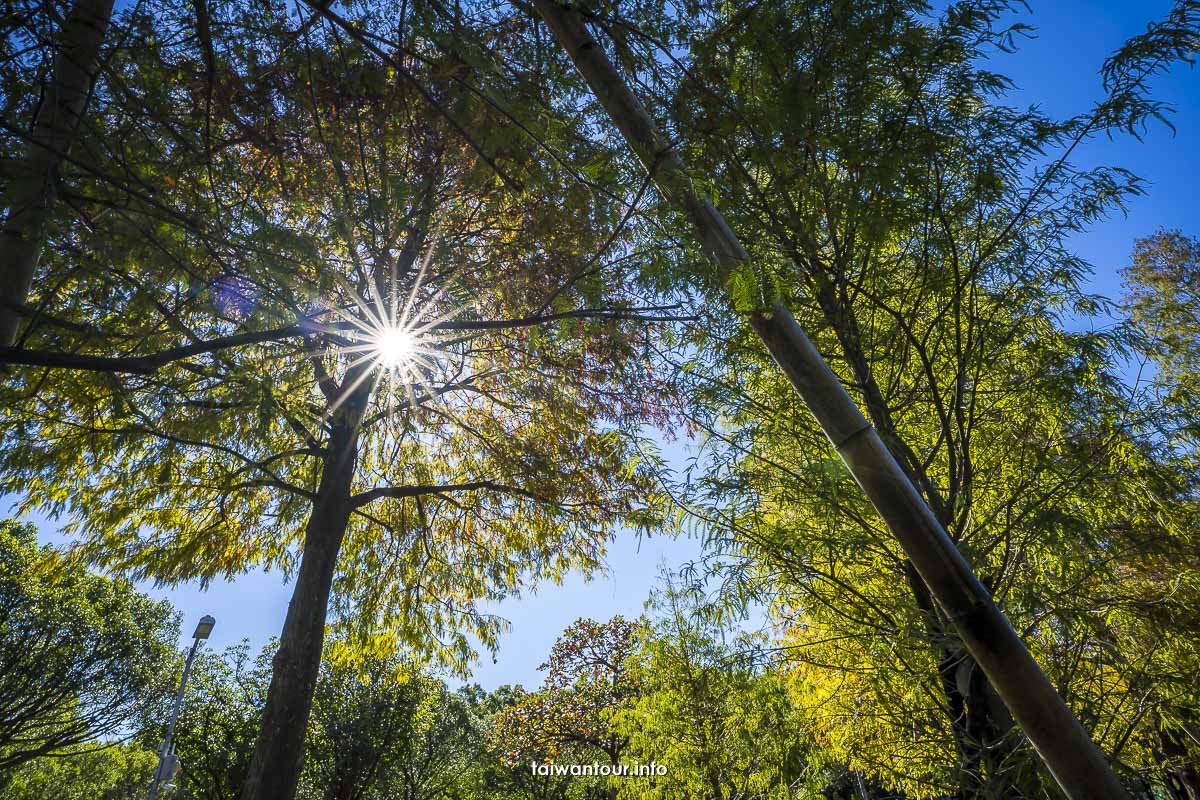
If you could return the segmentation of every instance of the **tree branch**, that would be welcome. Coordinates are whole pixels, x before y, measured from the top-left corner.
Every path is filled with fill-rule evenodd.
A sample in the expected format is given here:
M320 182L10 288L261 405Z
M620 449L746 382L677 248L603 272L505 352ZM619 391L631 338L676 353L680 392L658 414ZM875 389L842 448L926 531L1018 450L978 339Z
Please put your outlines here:
M303 336L319 331L350 330L354 327L347 322L329 324L306 321L270 330L246 332L193 343L142 356L112 357L28 349L17 347L0 348L0 365L9 364L117 373L150 374L166 365L198 355L243 346ZM698 320L697 316L656 313L676 310L682 306L676 305L624 309L580 309L560 313L503 320L447 321L430 326L427 331L476 331L514 329L540 325L566 319L602 319L650 322L689 322Z
M278 341L310 332L310 327L297 324L272 330L247 332L194 343L142 356L118 357L98 356L10 347L0 348L0 364L16 364L56 368L67 368L91 371L149 374L168 364L198 355L231 348L270 341Z
M691 322L698 321L699 317L694 315L674 315L658 313L681 309L681 303L664 306L653 306L625 309L581 309L551 314L540 314L514 319L503 320L449 321L432 326L430 330L441 331L467 331L509 329L535 326L566 319L594 319L631 320L649 322Z
M489 480L480 480L453 484L416 485L393 487L380 487L356 494L350 498L353 507L358 508L381 498L405 498L464 491L487 490L520 495L539 502L551 502L527 490Z

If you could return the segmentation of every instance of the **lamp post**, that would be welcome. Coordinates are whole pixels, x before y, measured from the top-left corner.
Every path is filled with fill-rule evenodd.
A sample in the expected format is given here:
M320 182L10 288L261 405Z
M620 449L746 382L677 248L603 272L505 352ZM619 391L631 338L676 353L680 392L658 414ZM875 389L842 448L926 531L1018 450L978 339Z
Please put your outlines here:
M199 647L203 641L208 639L215 624L215 618L206 614L199 621L193 635L194 640L186 659L180 683L170 716L165 739L159 749L159 761L149 789L147 800L156 800L159 787L175 774L178 764L178 758L174 753L173 735L183 700L186 685L192 664Z

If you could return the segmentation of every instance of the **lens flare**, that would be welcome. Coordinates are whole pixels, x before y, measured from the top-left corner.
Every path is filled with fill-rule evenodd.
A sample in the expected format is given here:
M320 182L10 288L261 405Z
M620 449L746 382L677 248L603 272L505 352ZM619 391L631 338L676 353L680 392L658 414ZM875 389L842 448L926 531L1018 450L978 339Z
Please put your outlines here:
M416 354L416 340L410 331L398 325L390 324L384 326L374 334L372 342L376 358L381 366L394 370L402 370L408 366Z
M341 301L326 308L336 319L330 329L340 340L323 352L343 356L339 371L347 377L338 396L322 415L326 420L365 382L371 381L370 395L385 408L417 408L427 403L434 403L442 393L438 388L452 375L461 380L464 364L449 364L456 349L464 341L456 334L446 335L440 329L472 305L448 303L446 284L430 290L425 281L435 245L441 236L437 229L415 275L397 276L394 267L390 276L371 284L366 293L361 293L347 278L333 274L342 291Z

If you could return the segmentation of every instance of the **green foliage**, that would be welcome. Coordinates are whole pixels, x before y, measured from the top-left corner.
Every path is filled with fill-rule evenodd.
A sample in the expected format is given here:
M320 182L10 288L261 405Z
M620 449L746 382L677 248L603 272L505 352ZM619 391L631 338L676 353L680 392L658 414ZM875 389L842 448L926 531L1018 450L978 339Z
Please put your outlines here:
M485 728L491 716L504 705L504 692L489 696L469 687L456 692L399 656L383 659L363 658L351 663L324 661L310 719L304 766L297 797L303 800L382 800L395 797L429 800L457 797L524 798L521 787L526 770L508 769L485 751ZM202 653L197 657L175 736L182 768L172 800L237 800L246 777L270 677L271 644L252 659L243 643L219 653ZM162 729L151 729L140 736L147 744L161 740Z
M194 661L175 735L175 747L181 766L172 800L237 800L247 774L270 676L270 647L263 651L256 659L250 657L247 643L228 647L223 653L200 652ZM165 735L165 717L157 725L143 733L141 738L147 747L157 747Z
M337 800L344 797L387 799L393 797L433 798L472 797L479 782L483 736L479 719L462 695L449 691L444 684L395 659L367 662L363 668L325 666L316 696L306 757L307 763L299 797L314 800Z
M53 756L43 756L26 763L16 770L3 790L6 800L119 800L143 800L158 760L157 752L132 744L111 743L101 747L91 746L71 748Z
M1199 580L1196 464L1197 242L1170 232L1139 242L1129 273L1131 326L1083 332L1075 321L1115 309L1084 290L1089 269L1070 240L1145 190L1127 170L1073 164L1075 149L1099 133L1140 135L1170 110L1149 94L1149 78L1195 52L1198 4L1185 0L1103 64L1106 98L1066 120L1007 105L997 60L1030 31L1006 0L955 3L935 14L926 2L629 2L597 9L593 22L693 171L692 188L718 203L752 255L722 286L622 152L595 135L608 123L530 17L483 4L351 4L348 24L269 3L150 0L125 9L62 182L20 347L60 368L9 366L0 390L0 490L68 518L80 557L142 579L205 582L261 566L294 574L307 554L329 554L336 639L321 670L302 787L305 797L587 797L618 790L628 797L856 796L893 786L912 796L1041 796L1054 791L1024 739L824 437L737 315L782 299L794 312L1089 729L1130 780L1175 795L1196 757ZM152 690L172 634L126 585L91 576L6 526L1 600L29 623L0 618L0 666L23 686L64 699L13 735L0 689L0 766L66 748L71 759L26 763L21 780L99 787L112 763L145 761L134 749L87 757L71 748L136 719L131 689ZM494 647L501 627L480 609L543 580L598 567L611 532L665 525L661 467L642 438L647 421L671 429L681 394L703 446L672 494L708 536L709 557L734 612L761 599L782 627L777 660L673 587L660 596L655 623L579 621L554 646L541 690L451 691L418 668L431 658L464 672L475 640ZM244 779L272 665L240 649L201 658L179 732L183 794L233 799ZM57 7L16 0L0 46L0 174L8 174L46 64L32 44L53 39ZM666 780L607 784L530 776L530 760L666 762ZM419 317L418 359L393 369L373 360L372 339L401 314ZM1156 360L1158 393L1148 398L1125 385L1125 357L1139 350ZM657 315L682 295L703 314L684 342ZM78 659L94 650L118 666L95 673Z
M735 306L747 310L781 297L837 371L893 454L1095 736L1127 772L1163 778L1144 692L1157 682L1167 693L1148 702L1180 716L1174 698L1191 696L1171 675L1186 673L1196 646L1186 590L1194 581L1194 480L1164 455L1153 424L1158 410L1131 396L1122 378L1128 331L1078 332L1074 320L1112 308L1083 289L1089 268L1070 248L1070 239L1144 190L1138 179L1120 168L1079 169L1069 159L1079 144L1100 131L1138 130L1164 109L1148 96L1148 78L1195 46L1195 5L1188 2L1106 62L1107 97L1090 112L1061 121L1004 104L1007 79L992 70L998 52L1011 51L1026 27L1008 23L1013 4L960 2L935 18L924 3L694 4L661 23L658 2L622 7L628 28L662 33L688 52L685 64L658 57L648 35L632 63L657 113L677 127L688 165L716 187L722 211L751 253L751 262L730 281ZM917 796L991 797L1054 791L1005 709L820 431L745 325L714 299L679 375L706 439L691 480L677 488L710 536L711 557L737 604L761 597L786 624L784 671L816 746L831 763ZM1150 615L1137 598L1157 581L1161 615ZM702 285L691 260L680 257L681 280ZM1164 561L1180 563L1184 578L1167 578ZM1165 659L1150 641L1179 643Z
M497 730L508 725L507 713L529 695L523 690L504 687L490 693L469 685L453 691L441 680L415 667L412 661L396 656L387 659L365 658L352 663L324 662L309 724L305 763L297 795L302 800L382 800L399 797L408 800L444 800L469 797L484 800L581 800L604 788L598 781L559 776L533 776L527 763L507 764L489 747ZM244 643L219 653L201 653L196 659L175 738L182 767L171 800L235 800L240 794L257 730L257 719L268 689L272 645L251 659ZM38 759L26 772L32 777L91 770L83 756L72 753L61 762ZM97 774L93 782L99 797L125 797L118 793L140 773L133 772L127 780ZM140 749L131 745L129 753L150 754L149 745L161 739L162 729L153 727L139 734Z
M1143 348L1159 369L1154 381L1164 392L1163 411L1175 413L1164 419L1163 434L1182 446L1186 440L1194 448L1200 434L1195 422L1200 416L1200 273L1200 240L1177 231L1163 231L1135 242L1131 264L1124 271L1128 293L1125 304ZM1169 422L1176 422L1176 427L1168 428Z
M590 619L580 619L567 628L554 644L546 662L539 667L547 673L543 688L533 693L517 692L517 702L503 711L491 733L492 746L508 764L516 766L539 762L589 763L598 758L611 764L619 764L627 741L613 726L613 716L640 694L642 676L632 668L630 661L636 650L636 636L641 624L617 616L602 624Z
M297 29L289 7L232 1L204 4L205 30L192 37L193 2L154 0L124 10L122 35L140 46L113 48L62 182L74 203L56 206L31 304L45 311L23 327L20 347L63 369L19 369L0 388L0 491L21 493L23 505L65 515L80 558L123 574L168 583L231 576L259 566L299 575L294 602L300 627L283 631L273 670L304 677L272 683L262 725L269 732L279 716L290 726L277 754L250 762L291 792L328 610L346 636L335 659L406 652L465 673L477 643L494 648L501 622L478 608L574 570L595 570L615 529L647 530L660 524L662 498L639 448L645 422L665 422L666 386L653 380L645 346L672 307L638 278L612 191L585 188L556 164L597 155L576 123L543 115L546 86L535 66L501 72L486 51L460 35L462 20L430 5L394 16L387 3L354 8L351 23L329 14ZM379 344L400 334L408 353L394 359ZM398 49L376 44L399 34Z
M20 764L40 756L56 756L81 750L80 746L127 732L168 693L179 623L166 602L154 602L127 583L88 572L49 547L38 548L32 526L0 520L0 785ZM96 769L103 768L103 757L97 756Z
M134 576L169 582L234 575L259 565L294 572L317 500L351 507L347 521L322 536L341 543L335 607L356 630L355 647L384 654L399 644L464 669L473 635L490 647L499 633L493 618L475 612L478 603L518 593L532 582L596 567L613 528L657 526L660 514L648 463L635 461L644 420L662 417L663 386L652 382L643 344L657 327L630 310L655 299L641 288L617 224L622 209L609 194L580 187L512 126L513 120L568 159L591 162L603 154L568 121L547 118L537 103L546 86L532 70L509 72L501 87L489 54L455 32L458 24L423 6L403 22L422 56L402 68L325 22L296 35L284 8L235 2L209 3L215 73L189 30L192 3L158 0L129 9L121 23L141 47L115 49L76 155L85 167L64 176L90 224L65 224L50 237L33 301L51 312L24 333L27 349L130 358L201 347L151 373L19 370L5 385L0 487L21 493L26 504L65 513L87 559ZM371 360L368 329L387 308L451 329L424 333L422 366L390 375ZM353 462L345 488L321 483L327 465ZM380 7L362 10L356 24L395 33ZM206 350L203 344L241 335L239 344ZM339 421L353 432L353 443L336 437ZM538 323L548 310L576 315Z
M547 674L543 686L535 692L515 691L495 714L489 734L489 747L517 772L527 772L532 764L565 765L613 764L626 766L630 773L618 778L575 777L567 788L582 797L601 796L628 798L788 798L806 796L807 736L802 714L792 702L785 682L764 654L761 638L736 634L705 609L696 605L694 595L670 585L651 605L656 620L633 623L618 616L602 624L585 618L568 627L554 644L544 668ZM666 770L665 774L636 775L634 770L654 764ZM813 774L811 783L818 784L824 774Z
M633 762L663 764L667 774L652 780L625 780L621 796L631 798L786 798L810 796L803 780L807 769L807 736L803 714L792 701L772 659L765 658L763 639L743 634L735 636L706 611L695 590L680 588L671 580L650 604L658 619L643 638L634 667L642 690L634 703L615 712L615 728L629 740L625 758Z

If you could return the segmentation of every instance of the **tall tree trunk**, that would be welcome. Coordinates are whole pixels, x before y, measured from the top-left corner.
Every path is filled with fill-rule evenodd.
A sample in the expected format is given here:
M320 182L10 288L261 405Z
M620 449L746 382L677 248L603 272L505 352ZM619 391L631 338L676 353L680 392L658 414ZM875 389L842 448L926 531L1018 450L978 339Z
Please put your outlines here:
M614 742L613 746L606 750L610 760L610 765L613 767L614 773L620 764L620 758L621 746ZM616 777L610 777L605 794L608 800L617 800L619 793L619 789Z
M951 730L959 755L958 797L962 800L1024 797L1024 784L1031 778L1010 761L1020 742L1012 736L1013 720L995 689L977 663L939 613L926 586L909 561L905 563L905 578L912 592L930 642L936 653L938 678L946 703Z
M13 346L45 238L45 228L58 195L58 173L61 162L73 145L99 63L100 48L113 11L113 0L76 0L66 20L60 37L51 80L35 116L31 137L15 170L16 175L4 198L6 217L0 233L0 347Z
M302 770L306 730L320 668L328 605L340 549L352 511L351 487L357 461L359 428L369 391L370 381L364 381L363 387L350 396L336 414L317 494L306 528L300 567L281 636L279 649L273 659L271 681L247 780L242 791L241 800L292 800Z
M1160 717L1155 715L1155 733L1158 746L1156 755L1162 768L1164 784L1173 800L1200 800L1200 769L1184 742L1184 734L1164 726Z
M850 471L907 554L936 601L1009 708L1061 786L1071 800L1128 800L1128 796L1104 757L1065 704L911 482L788 310L777 301L770 310L751 315L750 323L839 452ZM553 0L533 0L534 6L653 179L662 196L685 216L701 246L718 266L720 276L728 277L750 257L717 209L696 194L681 158L588 32L582 14Z
M1008 762L1019 741L1008 735L1014 722L983 672L939 614L927 587L909 562L905 563L905 575L922 616L931 646L937 651L939 680L947 705L951 727L960 755L959 792L962 800L1006 800L1022 797L1021 772ZM860 392L869 418L898 465L918 488L943 526L949 526L953 516L945 500L915 454L899 434L891 410L879 386L863 346L859 321L839 285L820 273L820 264L809 268L817 285L816 298L825 321L834 332ZM955 446L948 437L947 447Z

